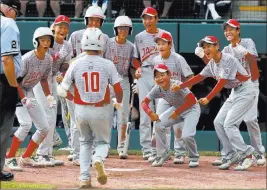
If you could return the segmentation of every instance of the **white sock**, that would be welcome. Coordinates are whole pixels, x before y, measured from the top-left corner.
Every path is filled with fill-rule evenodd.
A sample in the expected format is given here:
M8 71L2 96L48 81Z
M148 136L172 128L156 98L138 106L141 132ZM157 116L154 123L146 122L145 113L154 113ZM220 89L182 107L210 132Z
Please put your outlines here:
M215 4L214 3L210 3L206 6L208 6L208 8L210 11L213 18L214 19L218 18L219 17L220 17L215 9Z
M108 4L107 0L105 1L103 1L102 8L103 13L105 14L105 13L107 9Z
M173 2L174 1L168 2L170 1L165 1L164 3L164 7L163 12L161 16L162 17L166 17L171 6Z
M144 0L143 2L145 7L151 7L151 0Z

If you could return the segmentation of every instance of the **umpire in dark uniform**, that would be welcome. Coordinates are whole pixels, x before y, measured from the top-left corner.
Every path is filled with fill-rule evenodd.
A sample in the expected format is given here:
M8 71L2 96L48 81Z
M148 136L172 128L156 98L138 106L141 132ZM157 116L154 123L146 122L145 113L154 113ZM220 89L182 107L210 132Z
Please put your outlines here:
M12 129L15 115L16 105L18 101L18 97L17 86L18 86L17 79L19 77L21 61L20 44L20 33L15 21L16 17L20 15L20 0L1 0L1 37L1 52L0 75L0 140L1 144L0 151L0 181L8 181L13 179L14 175L11 173L3 171L5 161L6 151L8 146L8 142Z

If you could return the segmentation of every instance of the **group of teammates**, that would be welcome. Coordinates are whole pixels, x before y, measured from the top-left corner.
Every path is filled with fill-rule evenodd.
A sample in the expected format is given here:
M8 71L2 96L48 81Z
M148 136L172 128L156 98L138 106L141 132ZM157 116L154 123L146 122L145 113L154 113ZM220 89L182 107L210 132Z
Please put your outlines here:
M140 143L142 147L143 158L152 162L152 166L162 166L170 157L170 130L172 125L175 133L175 154L174 163L184 163L185 156L188 151L189 167L197 167L199 163L199 155L194 137L200 114L200 104L206 105L223 87L232 89L232 93L222 107L214 122L216 132L223 146L221 158L213 163L219 165L219 169L228 169L233 164L238 162L237 170L245 170L252 165L253 155L257 158L257 165L265 165L264 150L257 121L257 106L259 90L258 78L259 74L255 57L257 56L255 45L251 39L240 39L240 25L236 20L232 19L223 24L225 35L230 44L220 53L218 39L212 35L201 39L195 52L207 65L200 74L195 76L183 57L175 52L171 34L161 29L157 28L158 14L156 10L150 7L146 8L141 15L146 30L136 35L134 45L126 39L133 29L131 20L125 16L118 17L114 24L114 31L115 37L110 39L98 29L103 25L105 17L100 7L93 6L88 8L85 17L85 24L87 28L73 33L70 37L69 42L65 40L69 30L70 20L65 16L61 15L57 17L53 25L54 35L49 28L39 28L34 32L33 42L35 50L29 52L23 56L23 68L21 74L19 92L21 99L22 107L17 107L16 113L21 126L14 135L6 163L11 169L22 170L21 165L37 167L61 165L65 163L52 157L53 135L55 131L57 98L62 97L67 103L71 118L71 136L75 155L73 159L79 159L80 169L80 187L91 187L90 172L90 166L91 160L98 173L98 180L102 185L108 181L104 169L104 161L108 153L110 138L111 114L113 109L110 97L115 97L114 106L119 108L120 118L119 134L125 131L129 106L130 86L128 72L131 61L136 69L137 86L140 103L140 136ZM211 76L219 82L208 96L197 101L192 92L188 88L206 78ZM17 150L31 128L32 121L37 129L24 153L19 160L20 166L16 162L15 155ZM245 144L238 128L242 120L246 121L251 140L251 147ZM118 135L119 139L118 150L120 156L125 159L128 155L122 155L123 135ZM36 148L38 157L31 157ZM151 136L151 121L155 122ZM95 154L91 155L93 146ZM77 60L72 61L73 56Z

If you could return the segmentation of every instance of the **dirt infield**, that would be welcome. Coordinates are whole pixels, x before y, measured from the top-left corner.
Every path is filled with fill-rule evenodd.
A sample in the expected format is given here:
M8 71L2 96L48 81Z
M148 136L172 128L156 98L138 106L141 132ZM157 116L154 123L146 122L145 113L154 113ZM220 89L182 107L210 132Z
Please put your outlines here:
M211 165L211 161L215 159L215 157L201 157L200 164L198 168L189 169L187 159L186 164L180 165L174 165L171 160L164 164L164 166L159 168L151 167L149 163L141 159L141 156L129 156L129 159L125 160L119 160L117 156L114 155L107 159L105 163L108 176L108 182L106 185L102 186L96 181L94 168L92 171L92 185L97 188L118 189L126 189L149 188L157 189L161 188L168 189L166 188L176 189L180 188L203 189L213 189L218 188L223 189L227 188L250 189L266 189L266 166L262 167L253 166L247 171L241 172L233 171L233 167L226 171L218 170L218 168ZM25 168L23 172L15 172L15 181L26 182L50 184L57 186L57 188L78 188L79 167L71 165L71 162L67 161L67 156L57 156L57 159L61 159L65 161L65 166L35 169L31 168ZM133 169L136 171L123 171L128 169Z

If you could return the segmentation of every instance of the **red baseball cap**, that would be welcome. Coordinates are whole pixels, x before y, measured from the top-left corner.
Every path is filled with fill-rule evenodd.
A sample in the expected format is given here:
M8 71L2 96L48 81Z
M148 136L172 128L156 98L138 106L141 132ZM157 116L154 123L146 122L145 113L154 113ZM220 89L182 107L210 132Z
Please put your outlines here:
M159 64L154 67L154 77L156 73L156 71L163 73L169 71L168 67L166 65L162 63Z
M144 9L141 16L142 18L144 15L153 16L157 16L158 14L157 10L152 7L148 7Z
M222 28L224 30L226 26L227 25L228 25L235 28L240 28L240 23L235 19L229 19L228 21L223 23Z
M68 23L66 24L70 25L70 20L67 16L63 15L60 15L55 19L54 24L57 24L55 25L62 23Z
M155 37L154 41L157 42L158 39L161 39L167 42L172 42L172 37L170 33L168 32L163 32L159 34Z
M206 37L200 40L199 42L199 46L202 47L204 43L213 44L215 44L219 43L218 39L214 36L206 36Z

